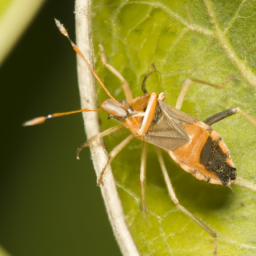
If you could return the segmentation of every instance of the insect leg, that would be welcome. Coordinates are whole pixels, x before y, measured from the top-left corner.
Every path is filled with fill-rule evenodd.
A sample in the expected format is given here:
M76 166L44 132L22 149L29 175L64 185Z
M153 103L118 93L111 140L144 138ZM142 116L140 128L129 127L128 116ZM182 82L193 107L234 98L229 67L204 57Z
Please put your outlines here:
M150 98L148 102L147 109L146 109L144 117L140 128L138 132L138 136L143 136L148 130L155 115L156 108L157 102L157 96L155 92L151 93Z
M142 150L141 163L140 174L141 192L141 206L143 214L143 218L145 219L146 215L146 202L145 191L146 173L146 167L147 149L147 144L144 140L143 143Z
M82 149L90 145L92 142L111 134L119 130L124 128L125 127L121 124L116 126L115 126L108 129L98 134L97 134L89 139L83 144L78 148L77 149L76 154L76 158L79 159L79 154Z
M232 76L228 76L222 84L218 85L207 82L194 78L187 78L184 82L182 86L182 88L177 100L175 108L180 110L182 106L185 96L188 90L191 83L194 82L207 85L212 87L216 89L220 89L224 87L228 82L230 79L234 79L234 77Z
M100 54L101 60L104 66L110 70L122 83L122 85L126 99L126 100L130 105L133 99L131 91L128 83L124 77L112 66L108 63L107 64L107 59L104 51L104 47L100 44L99 46L100 50Z
M232 108L227 110L226 110L222 112L216 114L209 118L204 121L206 124L211 125L234 114L238 113L242 115L244 117L256 127L256 121L249 115L245 112L239 108Z
M134 135L132 134L130 135L124 140L113 149L109 154L109 159L104 167L101 172L97 181L97 184L100 185L102 181L103 177L104 174L106 169L111 162L118 153L134 138Z
M217 245L218 243L217 234L208 227L202 222L196 218L196 217L180 204L177 198L170 179L165 165L163 159L160 149L157 147L155 147L155 149L160 165L164 178L167 188L169 195L174 204L176 205L179 210L180 210L190 218L194 221L201 227L210 235L214 238L214 255L216 256L217 254Z

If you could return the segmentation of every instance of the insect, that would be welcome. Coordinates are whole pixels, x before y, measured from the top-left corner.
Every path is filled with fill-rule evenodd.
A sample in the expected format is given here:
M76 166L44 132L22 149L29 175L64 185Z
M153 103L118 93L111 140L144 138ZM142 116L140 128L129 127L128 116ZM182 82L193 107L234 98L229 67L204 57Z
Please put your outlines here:
M57 20L55 20L57 26L61 33L67 37L76 53L83 59L92 73L110 98L101 104L101 108L107 112L109 116L115 119L122 124L108 129L94 136L78 148L77 153L77 158L81 150L95 140L111 134L123 128L129 129L132 133L109 153L109 159L101 172L97 182L99 186L104 180L104 173L106 168L119 152L135 137L143 141L142 152L140 182L141 180L142 210L145 215L146 209L145 184L146 157L147 143L155 145L156 152L168 191L170 197L179 210L192 219L210 235L214 238L214 255L217 255L217 234L198 219L184 207L180 204L170 181L161 153L160 148L166 151L172 159L186 171L198 179L212 184L225 185L229 186L236 181L236 169L231 157L229 150L221 137L211 126L213 124L238 112L255 126L256 124L255 120L239 108L232 108L216 114L203 122L181 111L183 101L191 83L196 82L208 85L217 89L224 87L227 82L234 77L229 76L221 85L216 85L193 78L189 78L184 82L175 107L172 107L165 103L165 94L161 92L158 96L155 92L149 93L146 88L146 82L148 78L156 69L153 64L153 70L146 75L142 83L142 89L143 95L137 98L133 99L128 84L118 71L108 63L102 46L100 48L101 59L104 65L117 76L123 83L126 100L118 101L113 97L89 64L84 56L78 48L71 40L64 26ZM39 117L26 122L24 126L34 125L42 123L47 119L64 115L86 111L100 111L98 110L82 109L75 111L54 114L44 117Z

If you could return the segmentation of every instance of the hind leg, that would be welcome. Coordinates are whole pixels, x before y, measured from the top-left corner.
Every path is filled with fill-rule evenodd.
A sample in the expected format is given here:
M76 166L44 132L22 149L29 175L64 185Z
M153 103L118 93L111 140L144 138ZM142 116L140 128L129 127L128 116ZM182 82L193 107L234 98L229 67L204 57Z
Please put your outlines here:
M178 198L177 198L170 179L165 165L163 159L160 149L157 147L155 147L156 152L160 165L164 178L167 188L169 195L171 199L178 209L180 210L186 215L194 221L201 227L211 236L213 237L214 241L214 249L213 251L215 256L217 255L217 247L218 241L217 234L198 219L184 207L180 204Z
M205 120L204 122L209 125L213 125L213 124L222 120L230 116L238 113L248 120L251 123L256 127L256 121L249 115L245 112L239 108L232 108L219 113L218 113L211 117ZM240 177L237 177L236 181L232 184L240 185L238 186L244 187L256 192L256 185L252 182L250 182Z
M250 122L256 127L256 121L249 115L245 112L239 108L233 108L220 112L209 118L204 121L206 124L211 125L224 119L230 116L238 113L248 120Z

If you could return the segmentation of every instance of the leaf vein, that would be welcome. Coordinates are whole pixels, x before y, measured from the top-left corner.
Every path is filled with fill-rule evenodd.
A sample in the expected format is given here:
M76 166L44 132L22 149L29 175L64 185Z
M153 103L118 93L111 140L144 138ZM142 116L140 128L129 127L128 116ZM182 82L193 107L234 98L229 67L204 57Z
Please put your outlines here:
M243 5L247 0L243 0L238 7L236 13L234 15L230 20L227 25L224 29L224 34L226 34L228 30L232 27L234 23L239 16L238 14Z
M210 16L212 24L214 25L216 32L217 38L224 51L233 64L237 68L240 73L255 90L256 88L256 77L253 73L243 62L238 56L223 32L222 31L219 25L212 7L210 1L208 0L204 0L204 2L207 8L209 16Z
M131 1L126 3L127 4L141 4L153 6L155 8L159 8L163 10L165 12L171 17L177 21L190 29L194 31L196 31L202 34L210 36L215 37L215 35L214 31L209 30L200 26L195 24L191 24L184 19L176 13L171 10L171 9L166 7L163 3L159 2L151 3L152 2L142 1Z

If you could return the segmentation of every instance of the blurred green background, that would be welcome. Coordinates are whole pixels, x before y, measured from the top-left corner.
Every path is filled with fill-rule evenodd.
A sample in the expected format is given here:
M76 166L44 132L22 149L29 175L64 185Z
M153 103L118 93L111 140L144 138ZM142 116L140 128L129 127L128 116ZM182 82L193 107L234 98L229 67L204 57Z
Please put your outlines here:
M99 189L96 185L96 178L90 158L89 150L85 149L81 154L81 160L77 161L75 157L76 148L86 140L84 132L81 114L50 120L42 125L24 128L21 124L25 121L34 117L53 113L79 109L80 105L77 83L76 66L76 56L65 38L61 36L54 24L53 17L60 19L68 29L71 37L75 40L74 25L74 1L46 1L44 5L21 38L16 46L0 68L1 98L0 102L2 111L1 122L1 157L0 180L0 244L12 255L26 256L55 255L106 255L121 255L109 224Z

